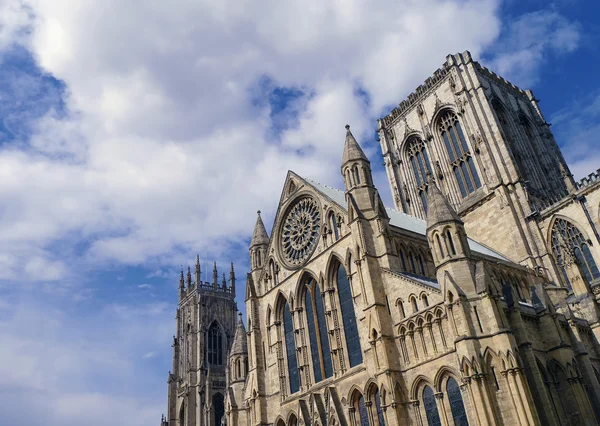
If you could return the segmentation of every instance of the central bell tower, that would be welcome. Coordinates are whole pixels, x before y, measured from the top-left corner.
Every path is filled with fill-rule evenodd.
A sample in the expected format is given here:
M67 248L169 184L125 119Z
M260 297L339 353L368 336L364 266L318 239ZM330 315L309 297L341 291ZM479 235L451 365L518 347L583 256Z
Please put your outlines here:
M188 266L187 278L181 270L179 286L179 304L176 317L177 323L177 332L173 339L173 365L168 380L168 416L163 422L164 426L220 426L225 413L225 399L227 382L226 375L229 352L233 343L237 322L237 306L235 300L235 274L233 264L231 264L228 284L224 273L220 282L216 262L213 267L212 281L202 281L199 257L196 258L195 280L192 280L191 270Z

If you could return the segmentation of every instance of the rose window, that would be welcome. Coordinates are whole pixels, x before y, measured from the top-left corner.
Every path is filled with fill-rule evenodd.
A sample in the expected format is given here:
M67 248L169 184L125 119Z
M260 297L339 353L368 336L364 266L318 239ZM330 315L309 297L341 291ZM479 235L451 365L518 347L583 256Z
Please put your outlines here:
M321 223L318 203L312 198L306 197L297 201L288 211L283 223L280 236L282 252L285 261L291 266L299 266L309 259L317 246L320 230Z

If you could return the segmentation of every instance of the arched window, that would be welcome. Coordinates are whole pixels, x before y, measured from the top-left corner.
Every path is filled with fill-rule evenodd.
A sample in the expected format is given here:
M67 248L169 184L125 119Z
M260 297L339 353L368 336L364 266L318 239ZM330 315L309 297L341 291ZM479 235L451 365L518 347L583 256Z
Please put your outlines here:
M412 273L416 273L416 271L413 253L409 251L408 255L408 259L410 267L410 272Z
M462 195L464 197L473 192L482 185L477 173L475 165L467 144L461 125L456 114L448 110L440 119L439 130L449 156L451 166Z
M185 403L182 403L182 405L180 409L179 420L179 426L184 426L186 425L185 420Z
M269 270L271 277L272 281L272 285L275 286L278 284L277 279L277 268L275 262L271 259L269 266Z
M208 334L208 340L207 344L208 348L207 355L208 353L208 363L214 365L222 365L223 357L222 339L222 335L218 325L216 322L213 322L209 329Z
M418 253L416 257L419 267L419 269L420 275L425 276L425 269L423 259L420 253Z
M398 304L399 312L401 320L402 319L404 319L406 315L405 314L404 306L402 301L400 300L399 299Z
M562 251L566 249L571 250L581 267L586 279L590 282L600 278L600 272L592 255L587 242L580 230L572 223L561 218L557 218L552 229L552 248L554 256L565 277L567 276L563 262L565 255ZM570 283L567 279L568 287L570 287Z
M283 310L283 317L285 340L286 349L287 355L288 371L290 390L290 395L298 391L299 391L299 376L297 364L295 340L294 339L294 330L291 312L288 302L286 300Z
M221 421L223 416L225 412L224 401L224 396L220 393L215 393L212 398L212 404L214 412L214 425L218 426L221 425Z
M425 386L423 393L423 403L426 414L428 426L441 426L441 422L438 411L437 406L436 399L433 391L430 386Z
M333 372L331 356L324 310L324 305L318 283L312 278L306 281L305 306L313 366L314 377L316 384L324 378L332 377Z
M416 298L417 297L413 296L410 298L410 302L413 310L413 313L416 313L418 311L418 307Z
M457 254L456 253L455 247L454 245L452 236L450 230L447 230L446 233L446 237L448 244L448 251L453 255Z
M403 271L407 272L406 263L402 249L399 250L399 255L401 262Z
M336 274L336 280L340 302L340 306L346 339L347 349L350 367L353 367L363 362L362 353L354 308L354 303L348 277L345 268L340 264L337 269Z
M380 394L379 389L377 389L374 395L374 399L377 418L378 421L375 423L381 426L385 426L385 420L381 404Z
M368 415L364 400L362 394L358 393L359 397L355 399L354 407L355 411L356 426L370 426L369 424Z
M354 181L354 185L357 185L361 183L359 170L357 165L352 168L352 170Z
M240 359L237 359L236 364L236 378L237 378L241 377L241 363Z
M460 389L457 381L453 378L449 378L447 385L447 394L455 426L469 426Z
M336 216L334 212L330 212L329 217L329 226L333 233L334 241L337 241L339 238L339 233L338 224Z
M429 306L428 301L427 295L424 292L421 296L422 304L423 302L424 307L428 307Z
M440 255L443 259L445 257L445 253L441 241L439 234L436 234L436 239L440 253Z
M292 414L289 419L288 424L289 422L289 426L297 426L297 419L295 415L296 414Z
M427 213L427 207L426 196L428 181L427 175L432 173L430 162L424 142L420 139L416 137L411 137L407 143L406 148L408 158L411 164L417 187L417 190L423 206L425 213Z

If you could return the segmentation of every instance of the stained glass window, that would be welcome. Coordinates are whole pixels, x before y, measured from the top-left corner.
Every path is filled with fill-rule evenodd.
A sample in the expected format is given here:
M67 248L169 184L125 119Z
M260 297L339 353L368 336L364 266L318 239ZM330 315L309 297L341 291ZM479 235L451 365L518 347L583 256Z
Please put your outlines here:
M221 365L223 360L222 351L222 335L218 325L215 321L209 328L208 335L208 340L207 344L208 348L207 355L208 353L208 363L214 365Z
M330 213L330 227L332 230L334 237L334 238L336 242L339 238L339 232L337 219L334 213Z
M299 376L297 364L295 343L294 336L294 331L291 313L287 300L283 308L285 341L287 356L290 391L291 395L299 390Z
M215 425L221 425L221 421L223 416L225 412L224 405L224 398L222 394L221 393L216 393L213 397L212 399L212 403L214 411L214 415Z
M361 394L357 401L356 406L356 419L358 423L358 426L370 426L369 424L368 415L364 401L364 399L362 395Z
M407 143L406 148L408 157L412 167L415 178L418 193L423 205L424 211L427 212L427 207L426 196L428 181L427 175L433 172L432 171L429 159L425 145L423 141L413 136Z
M450 378L447 383L447 393L450 406L455 426L469 426L465 410L460 388L457 382L454 378Z
M379 426L385 426L385 419L384 417L382 408L381 403L379 390L377 390L374 396L377 415L378 418L378 422Z
M556 260L565 277L566 275L563 264L564 255L563 250L567 248L572 250L588 282L598 279L600 279L600 272L589 248L588 243L579 229L572 223L559 217L554 224L552 232L552 249ZM570 283L567 278L568 287L570 287ZM565 245L568 247L563 247Z
M427 420L428 426L441 426L441 422L438 411L437 406L436 399L433 390L428 386L426 386L423 392L423 403L426 413Z
M310 279L306 285L306 292L305 299L307 319L311 349L315 382L319 382L324 378L332 377L333 372L330 348L328 338L327 328L325 320L324 306L323 301L318 284L314 280Z
M337 285L344 328L350 366L353 367L363 362L362 353L357 326L356 317L354 309L354 303L348 278L345 268L340 264L337 271Z
M439 129L446 148L454 175L462 195L464 197L473 192L478 188L482 186L462 128L457 116L452 112L448 112L441 118Z

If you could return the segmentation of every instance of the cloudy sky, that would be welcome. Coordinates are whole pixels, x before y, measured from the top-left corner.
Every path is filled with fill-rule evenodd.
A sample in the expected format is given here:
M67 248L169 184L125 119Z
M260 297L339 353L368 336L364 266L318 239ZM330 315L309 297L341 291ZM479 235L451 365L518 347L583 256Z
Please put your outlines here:
M270 226L287 169L335 186L341 186L339 170L345 123L349 123L376 166L376 180L384 198L390 200L374 135L375 122L440 66L448 53L470 50L476 59L522 87L533 89L577 178L599 168L600 86L596 77L600 60L598 19L600 8L595 0L526 1L474 0L286 0L177 0L0 0L0 411L5 425L107 425L117 422L135 426L158 424L165 406L179 267L192 263L197 252L206 261L216 260L223 272L232 260L241 279L248 268L247 247L258 208ZM243 294L243 279L238 280L238 294Z

